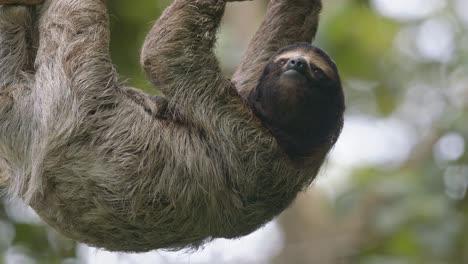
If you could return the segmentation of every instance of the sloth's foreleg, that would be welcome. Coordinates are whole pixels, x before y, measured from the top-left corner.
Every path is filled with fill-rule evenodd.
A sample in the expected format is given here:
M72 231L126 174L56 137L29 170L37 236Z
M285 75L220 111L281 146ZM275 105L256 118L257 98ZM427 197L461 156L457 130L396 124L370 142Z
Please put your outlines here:
M163 92L169 100L171 107L175 107L184 119L193 123L202 123L206 124L213 120L222 110L226 104L225 100L228 96L228 88L230 84L223 76L220 70L218 61L213 51L216 40L216 35L226 4L225 0L175 0L172 4L162 15L147 36L142 52L141 59L144 69L154 85Z

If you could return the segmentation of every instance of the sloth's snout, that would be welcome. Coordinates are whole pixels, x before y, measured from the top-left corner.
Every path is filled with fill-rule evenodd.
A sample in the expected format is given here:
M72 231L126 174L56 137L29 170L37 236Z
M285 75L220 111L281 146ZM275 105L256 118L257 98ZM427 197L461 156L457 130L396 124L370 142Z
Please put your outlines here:
M304 58L300 57L293 57L295 58L290 58L287 64L286 70L295 70L301 73L305 73L307 68L307 62Z

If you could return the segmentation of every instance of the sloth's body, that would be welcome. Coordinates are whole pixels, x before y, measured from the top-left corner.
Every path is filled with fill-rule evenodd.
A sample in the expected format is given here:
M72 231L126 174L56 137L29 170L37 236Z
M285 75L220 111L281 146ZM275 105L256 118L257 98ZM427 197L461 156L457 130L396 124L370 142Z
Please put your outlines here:
M167 101L153 98L135 89L121 86L108 55L108 22L104 2L99 0L50 0L45 2L39 24L40 40L34 67L31 62L36 55L30 44L31 12L23 7L0 6L0 170L7 179L7 189L11 194L21 196L50 225L66 236L95 246L117 251L145 251L160 248L195 247L213 238L222 237L231 238L250 233L283 211L314 178L341 128L343 110L341 89L337 93L333 126L314 125L324 136L293 155L274 128L284 128L284 124L272 119L266 124L267 116L251 103L255 116L242 98L254 93L264 69L277 50L294 42L310 40L315 32L320 1L292 1L272 0L265 22L250 47L232 83L222 76L213 52L216 32L226 4L224 0L175 0L158 21L148 36L142 54L144 68L153 82L164 94ZM288 139L300 131L294 129L287 133ZM231 90L234 85L241 96ZM335 69L333 75L339 80Z

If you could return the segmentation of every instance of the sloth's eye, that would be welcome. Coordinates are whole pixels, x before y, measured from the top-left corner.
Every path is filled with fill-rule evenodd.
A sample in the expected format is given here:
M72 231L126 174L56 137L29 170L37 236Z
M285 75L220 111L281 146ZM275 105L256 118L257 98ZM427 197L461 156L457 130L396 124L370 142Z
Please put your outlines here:
M280 66L284 66L285 65L287 60L286 59L282 59L278 61L278 63Z
M325 78L325 75L323 71L319 68L316 67L312 69L313 73L313 74L316 79L321 79Z

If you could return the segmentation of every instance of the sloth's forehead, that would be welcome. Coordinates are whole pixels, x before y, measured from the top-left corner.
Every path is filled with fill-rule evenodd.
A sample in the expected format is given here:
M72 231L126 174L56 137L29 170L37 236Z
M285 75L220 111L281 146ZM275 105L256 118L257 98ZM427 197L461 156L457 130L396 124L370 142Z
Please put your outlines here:
M327 61L322 57L318 54L310 50L305 50L297 49L299 50L295 50L287 51L277 56L274 61L276 62L282 59L289 59L295 57L301 57L305 59L309 64L312 64L321 69L324 73L330 77L330 78L335 79L335 75L333 70Z

